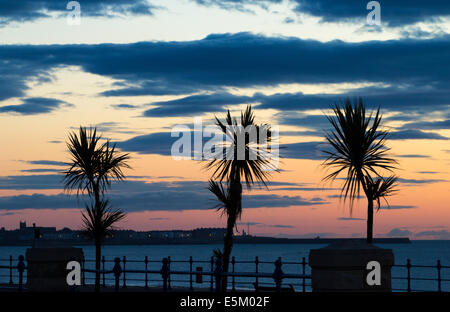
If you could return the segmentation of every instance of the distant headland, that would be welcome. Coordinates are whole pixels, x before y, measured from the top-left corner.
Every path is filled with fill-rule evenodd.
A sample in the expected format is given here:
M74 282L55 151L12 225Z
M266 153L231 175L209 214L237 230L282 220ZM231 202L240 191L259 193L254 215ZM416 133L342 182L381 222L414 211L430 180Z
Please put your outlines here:
M113 230L104 240L104 245L152 245L175 244L219 244L223 242L223 238L226 232L226 228L198 228L193 230L146 231L122 230ZM11 230L0 229L0 246L28 246L36 244L53 245L55 246L86 245L92 244L92 240L83 232L66 228L57 231L56 227L51 227L27 226L25 222L20 222L19 229ZM243 231L242 235L235 236L235 244L329 244L333 242L349 240L366 240L362 238L282 238L253 236ZM406 244L411 242L406 236L405 238L375 238L374 243L385 244Z

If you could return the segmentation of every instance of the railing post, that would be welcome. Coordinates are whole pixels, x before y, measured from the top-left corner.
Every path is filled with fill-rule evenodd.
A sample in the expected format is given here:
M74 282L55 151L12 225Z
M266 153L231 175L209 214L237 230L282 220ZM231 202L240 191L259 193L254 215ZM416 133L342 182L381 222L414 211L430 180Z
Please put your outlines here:
M85 260L83 256L82 263L82 285L85 286Z
M258 274L259 272L259 259L257 255L255 258L255 273ZM258 288L259 280L257 275L255 281L256 288Z
M126 256L123 256L123 286L121 287L125 288L127 287L126 284Z
M438 282L438 292L441 292L441 264L440 260L437 260L437 266Z
M193 258L191 255L189 259L190 271L190 289L192 292L193 288L193 273L192 275L193 271Z
M148 256L145 256L145 261L144 259L145 265L145 288L148 288L148 271L147 273L148 269Z
M106 257L102 256L102 268L103 272L102 276L103 278L103 287L106 287L105 276L105 258Z
M162 263L161 275L163 280L163 291L166 292L167 292L168 289L167 282L169 274L169 269L168 260L167 258L163 258Z
M171 277L170 273L169 274L168 277L168 289L170 290L172 289L171 284ZM170 272L171 268L171 258L172 257L168 256L168 264L169 272Z
M13 278L12 280L13 272L12 274L13 268L13 264L12 266L13 260L12 255L10 255L9 258L9 285L13 285Z
M210 263L210 272L212 273L214 271L214 256L211 256ZM210 290L213 291L214 286L213 281L214 279L212 274L210 276Z
M214 271L215 278L216 282L216 292L221 292L222 290L222 276L223 272L222 261L220 258L217 258L216 261L216 267Z
M411 263L410 259L407 259L407 292L411 292Z
M305 292L306 292L306 285L305 281L306 269L306 261L304 256L302 259L302 272L303 276L302 281L302 291Z
M19 273L19 283L18 290L20 293L23 289L23 273L25 269L24 256L22 255L21 254L18 258L19 261L18 262L17 268Z
M276 285L276 290L277 292L281 292L281 288L283 276L282 265L281 257L279 257L275 262L275 269L273 275L274 280Z
M235 258L233 255L232 260L232 273L235 273ZM235 288L235 277L233 274L232 279L232 291L233 291L237 290Z
M115 279L115 291L118 292L120 287L120 276L123 270L122 269L120 265L120 258L118 257L117 256L114 260L115 264L113 268L113 271Z

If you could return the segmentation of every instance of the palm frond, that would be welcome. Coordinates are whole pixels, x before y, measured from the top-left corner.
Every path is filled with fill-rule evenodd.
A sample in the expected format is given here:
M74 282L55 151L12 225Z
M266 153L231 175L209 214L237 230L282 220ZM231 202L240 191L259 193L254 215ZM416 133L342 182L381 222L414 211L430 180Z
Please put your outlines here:
M251 105L249 105L244 112L241 112L240 120L231 117L229 109L224 122L216 117L216 124L228 138L230 145L222 147L222 158L214 158L206 164L206 169L213 169L213 178L227 182L244 180L249 189L254 183L262 183L265 187L270 175L270 171L279 171L273 165L270 158L270 154L272 135L270 125L266 124L259 125L255 124L255 117ZM239 138L244 138L243 147L244 157L238 157L240 143ZM257 135L250 135L248 131L252 126ZM259 135L263 132L267 134L263 137Z
M332 131L326 132L326 140L330 149L323 151L326 156L323 166L332 169L332 172L325 176L324 180L334 180L344 173L346 179L341 189L341 197L345 200L350 198L350 207L353 207L353 201L359 196L361 189L367 194L367 186L365 177L373 175L380 177L383 170L392 172L396 167L397 162L389 156L389 148L386 147L386 139L389 133L380 128L382 118L379 108L374 112L366 114L365 106L361 98L352 102L348 98L343 105L336 104L333 108L334 116L326 116L332 127Z
M214 194L218 202L214 208L221 212L228 217L232 217L236 221L241 217L242 213L242 207L240 204L240 192L231 192L229 185L225 188L221 182L217 182L209 179L209 183L208 190L213 194Z
M382 177L378 177L374 180L370 177L366 177L366 182L370 196L371 200L375 201L377 204L377 210L381 209L381 200L383 199L389 208L389 204L386 198L393 195L398 191L397 187L397 183L398 179L396 176L390 176L386 178Z
M102 239L114 229L114 225L125 218L125 214L121 210L112 208L108 200L101 200L99 203L95 204L86 205L85 210L82 214L83 227L85 232L90 236L94 238Z
M102 144L99 143L102 138L97 132L96 128L90 128L80 127L78 134L75 132L70 133L67 147L71 156L71 161L67 170L63 172L64 176L65 191L69 192L75 190L77 195L79 195L84 192L91 196L96 194L103 193L111 184L111 180L124 180L123 168L131 168L126 162L130 159L129 154L118 154L115 143L112 146L109 140Z

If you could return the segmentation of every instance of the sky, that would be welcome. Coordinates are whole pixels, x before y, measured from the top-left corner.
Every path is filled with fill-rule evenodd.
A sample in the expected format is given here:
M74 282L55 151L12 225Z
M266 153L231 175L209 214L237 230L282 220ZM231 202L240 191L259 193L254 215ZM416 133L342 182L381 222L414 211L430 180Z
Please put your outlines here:
M332 105L348 97L362 97L370 110L380 106L383 117L383 128L391 132L387 145L398 162L399 190L375 215L375 237L407 236L414 239L450 239L450 65L450 2L442 0L416 1L380 1L380 25L367 21L367 1L299 0L81 0L78 7L61 0L2 0L0 4L0 210L0 228L17 229L20 220L44 226L80 228L83 201L63 192L62 172L70 158L65 143L70 132L81 126L95 126L123 152L130 153L131 159L126 182L113 183L109 196L113 205L128 214L118 228L141 230L191 229L199 227L223 227L227 221L215 210L215 200L206 188L211 174L201 161L173 159L171 129L180 124L192 127L195 119L201 118L204 125L213 124L214 116L223 118L228 108L236 117L247 104L253 104L258 122L279 126L281 150L280 173L272 173L268 189L255 187L244 191L244 212L237 231L250 229L250 234L280 237L364 237L366 229L366 199L360 199L352 210L338 197L342 179L331 183L322 181L327 171L322 167L324 135L330 126L326 118Z

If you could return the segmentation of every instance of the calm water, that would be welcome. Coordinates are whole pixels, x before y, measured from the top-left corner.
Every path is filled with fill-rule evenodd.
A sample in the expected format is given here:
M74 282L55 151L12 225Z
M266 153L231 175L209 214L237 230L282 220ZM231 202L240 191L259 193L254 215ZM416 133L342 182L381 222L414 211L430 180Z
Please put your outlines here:
M145 255L152 261L149 265L149 270L159 270L161 266L161 259L168 256L174 261L171 266L172 270L189 270L189 263L175 262L182 260L189 260L189 256L193 256L194 261L208 261L212 255L212 249L223 247L219 244L216 245L164 245L142 246L103 246L103 254L107 260L112 260L106 263L106 269L113 268L112 258L126 256L127 260L144 260ZM265 244L263 245L234 245L233 254L237 261L246 261L252 263L238 263L235 268L236 272L255 272L255 266L254 260L257 255L260 262L268 261L272 263L260 263L259 272L273 272L274 266L272 262L281 257L283 262L301 262L303 256L308 260L309 250L323 247L324 245ZM378 245L381 247L394 249L395 264L406 264L406 259L410 258L413 265L427 265L436 266L437 260L441 260L441 264L450 266L450 241L415 241L410 244L400 244ZM0 247L0 259L9 259L9 255L12 255L15 263L20 254L24 255L27 247ZM430 278L437 278L437 268L412 268L411 277ZM411 285L413 290L435 291L437 287L437 281L412 281ZM302 273L302 264L283 264L283 271L287 273ZM143 275L127 274L127 284L134 285L143 285ZM95 259L95 251L93 246L82 246L86 259ZM184 280L189 279L189 276L173 276L172 285L189 285ZM238 287L249 288L254 280L246 278L241 278L236 280ZM392 277L406 277L406 268L393 267ZM400 280L393 280L393 289L407 289L406 281ZM145 269L144 262L128 262L126 268ZM161 285L160 275L150 274L150 285ZM209 263L200 262L194 262L194 268L201 266L205 272L211 269ZM7 282L9 277L7 270L0 270L0 282ZM450 269L442 269L441 274L442 279L450 279ZM296 289L301 289L301 280L291 280L286 283L292 283ZM202 284L194 284L194 287L209 287L209 278L205 276L206 281ZM450 292L450 282L442 282L442 289ZM260 279L260 282L273 283L270 279ZM95 263L89 262L85 265L92 268ZM6 261L0 261L0 265L7 265ZM310 274L308 265L305 273ZM93 277L87 274L87 278Z

